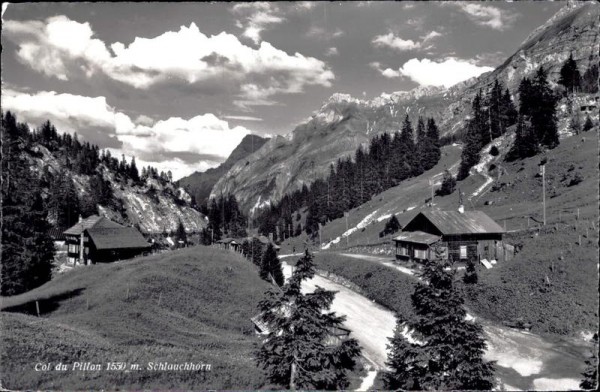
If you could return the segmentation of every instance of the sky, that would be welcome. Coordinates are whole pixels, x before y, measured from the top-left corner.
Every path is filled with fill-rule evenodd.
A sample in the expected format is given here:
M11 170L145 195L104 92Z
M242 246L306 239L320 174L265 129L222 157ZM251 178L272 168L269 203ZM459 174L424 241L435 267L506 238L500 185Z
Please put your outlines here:
M347 93L358 98L371 99L379 95L424 86L449 86L495 68L516 51L531 31L551 17L566 2L487 2L362 2L148 3L26 3L2 5L2 110L13 110L19 120L35 128L48 118L60 132L77 133L80 139L89 141L118 155L135 156L139 166L150 164L163 171L171 170L175 179L213 167L224 161L245 135L252 133L269 136L288 133L307 119L334 93Z

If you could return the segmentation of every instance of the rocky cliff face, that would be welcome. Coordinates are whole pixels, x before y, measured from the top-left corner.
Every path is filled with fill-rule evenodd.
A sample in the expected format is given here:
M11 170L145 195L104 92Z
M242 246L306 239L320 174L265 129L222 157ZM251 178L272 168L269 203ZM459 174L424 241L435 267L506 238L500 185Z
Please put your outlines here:
M269 139L250 134L244 137L238 146L232 152L226 161L217 167L209 169L204 172L195 172L189 176L183 178L178 181L178 185L186 189L189 193L195 197L196 201L199 205L207 200L213 187L221 177L231 169L235 163L243 159L259 149Z
M162 184L153 179L148 179L143 186L134 185L131 181L125 184L116 181L113 173L102 164L97 168L102 175L111 185L115 203L119 208L112 206L98 206L99 214L119 223L137 226L144 234L157 234L165 231L174 233L180 220L181 220L187 232L198 232L207 225L207 218L202 214L190 206L191 197L185 190L171 183ZM48 149L40 145L35 145L30 150L34 153L29 155L32 170L40 175L45 168L53 174L59 173L62 168L61 164ZM90 193L90 177L71 173L80 200L84 200Z
M515 53L494 71L466 81L447 89L431 87L422 87L406 92L385 93L373 100L361 100L345 94L335 94L304 123L297 126L290 134L273 138L259 150L242 161L236 163L214 186L211 194L234 193L243 209L247 211L268 205L270 201L280 199L284 194L327 174L329 170L329 165L338 159L353 154L358 146L366 143L378 133L398 131L405 115L409 114L413 123L419 115L436 118L442 134L450 134L462 129L469 114L472 98L478 90L489 88L498 77L514 94L521 79L525 76L531 76L540 65L549 70L550 80L556 82L561 65L571 52L578 63L582 73L592 64L599 62L600 6L594 3L571 2L544 25L537 28Z

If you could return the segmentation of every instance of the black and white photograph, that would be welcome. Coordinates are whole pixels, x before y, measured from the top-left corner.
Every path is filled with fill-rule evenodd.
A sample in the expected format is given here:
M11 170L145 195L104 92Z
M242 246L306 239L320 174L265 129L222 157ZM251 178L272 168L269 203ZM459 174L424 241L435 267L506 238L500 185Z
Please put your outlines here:
M363 391L574 391L598 389L600 170L600 3L596 1L503 1L9 2L1 3L0 391L217 391L326 390Z

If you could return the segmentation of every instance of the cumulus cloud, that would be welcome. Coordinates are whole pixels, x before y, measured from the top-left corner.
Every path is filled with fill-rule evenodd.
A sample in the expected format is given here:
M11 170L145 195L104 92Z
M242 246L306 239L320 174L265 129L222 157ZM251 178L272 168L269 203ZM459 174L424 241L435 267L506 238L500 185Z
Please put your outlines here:
M297 53L291 55L263 41L257 49L244 45L233 35L224 32L210 37L203 34L194 22L189 27L181 26L179 31L170 31L153 38L137 38L127 46L119 41L108 46L102 41L94 37L94 33L89 23L80 23L63 16L54 16L43 21L8 21L4 23L4 33L18 45L17 59L39 72L66 81L73 72L83 72L88 78L99 72L113 79L139 89L147 89L160 83L164 83L211 88L225 80L232 86L255 85L271 94L301 92L306 85L319 85L329 87L335 75L323 61ZM248 7L250 3L239 4Z
M467 15L471 21L479 25L486 26L498 30L504 30L510 27L514 22L518 16L518 14L511 11L507 11L493 6L480 4L473 2L449 2L444 4L456 7Z
M109 148L140 160L158 167L171 165L170 169L177 178L200 168L214 166L226 159L232 151L251 130L241 126L231 127L228 122L209 113L186 119L174 117L154 122L148 116L138 116L135 121L128 115L115 109L108 104L105 97L91 97L44 91L31 94L5 88L2 93L3 109L14 111L20 120L36 126L48 119L62 132L77 133L86 140L99 145L102 148Z
M338 49L335 47L332 47L328 48L325 54L325 55L330 57L333 56L337 56L339 53Z
M282 24L286 19L282 14L277 4L266 2L251 2L249 3L238 3L231 8L231 11L242 18L242 20L238 20L236 25L244 30L243 35L257 44L261 41L261 32L273 25Z
M442 36L442 34L436 31L432 31L430 32L424 36L421 37L422 41L425 42L432 40L438 37Z
M381 47L386 46L400 51L404 51L418 49L421 47L421 44L412 40L405 40L397 36L390 32L390 33L383 35L379 35L374 38L372 42L377 46Z
M330 30L326 28L314 25L306 33L307 36L313 38L317 38L321 40L329 41L342 36L346 34L344 31L338 28L334 30Z
M492 67L476 65L469 61L451 57L437 62L425 58L421 60L414 58L407 61L397 70L390 68L384 68L378 63L371 63L371 67L377 70L384 76L390 78L406 77L422 86L440 86L449 87L460 82L493 70Z
M431 32L421 37L421 42L408 39L403 39L391 32L387 34L376 36L372 41L373 44L378 47L388 47L400 51L406 51L422 49L429 49L433 47L433 45L429 45L425 46L426 43L442 35L436 31L431 31Z

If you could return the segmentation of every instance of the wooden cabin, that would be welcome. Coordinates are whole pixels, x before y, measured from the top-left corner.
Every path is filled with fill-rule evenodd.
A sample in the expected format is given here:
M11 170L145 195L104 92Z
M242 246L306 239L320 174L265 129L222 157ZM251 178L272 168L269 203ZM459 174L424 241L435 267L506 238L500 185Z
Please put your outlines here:
M67 248L67 263L86 265L131 258L135 256L149 251L151 247L138 230L132 227L123 226L104 217L94 215L80 221L64 232Z
M394 240L396 245L396 259L416 262L435 259L434 247L438 247L442 259L446 259L452 262L466 262L470 260L476 262L483 260L492 261L503 261L511 258L514 252L514 247L503 242L504 229L482 211L465 211L461 209L457 211L422 211L411 220Z

